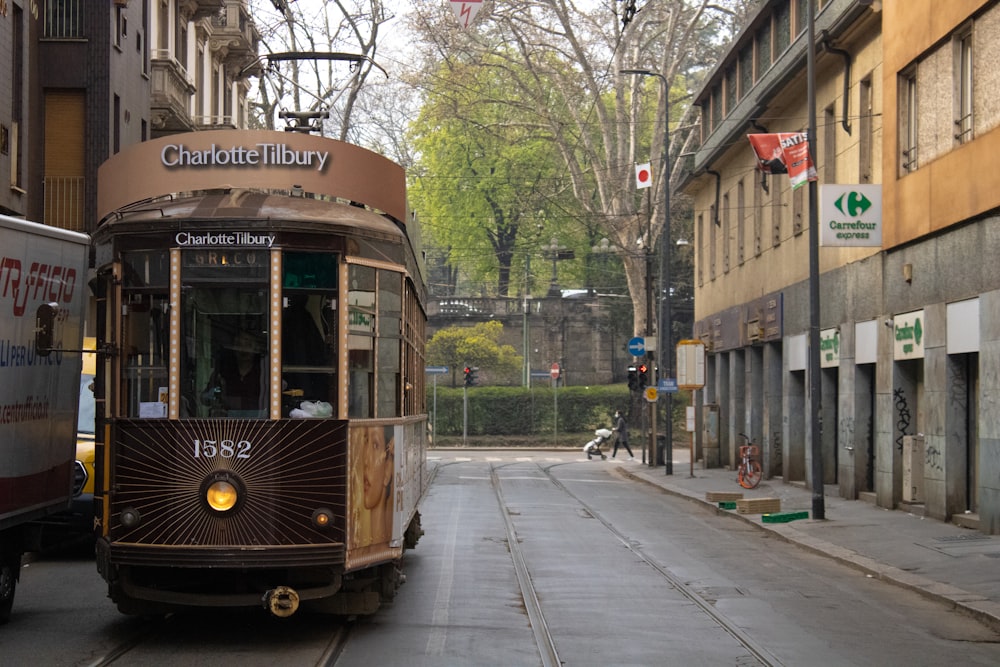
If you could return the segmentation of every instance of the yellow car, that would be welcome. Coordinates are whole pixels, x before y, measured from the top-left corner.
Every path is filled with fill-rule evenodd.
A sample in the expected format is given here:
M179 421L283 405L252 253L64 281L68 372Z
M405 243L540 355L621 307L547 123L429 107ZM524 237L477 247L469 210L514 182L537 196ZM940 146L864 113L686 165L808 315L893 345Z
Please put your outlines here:
M40 546L47 551L94 541L94 512L93 508L95 471L95 400L93 383L96 371L95 353L84 353L81 377L76 454L74 469L73 494L69 510L52 515L36 522L41 526ZM90 336L84 339L84 349L96 350L96 340Z

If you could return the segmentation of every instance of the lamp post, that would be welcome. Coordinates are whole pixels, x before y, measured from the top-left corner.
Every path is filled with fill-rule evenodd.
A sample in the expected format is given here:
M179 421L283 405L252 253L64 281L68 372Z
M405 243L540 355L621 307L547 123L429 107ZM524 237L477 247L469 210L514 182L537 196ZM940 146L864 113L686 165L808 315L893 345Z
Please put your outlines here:
M619 73L658 77L663 89L665 108L665 125L662 156L663 167L662 174L664 205L664 223L660 241L661 246L659 287L660 297L660 309L657 330L658 337L657 347L660 358L660 378L672 378L671 319L670 269L671 249L671 217L670 188L671 170L669 158L670 121L670 89L668 79L660 73L645 69L621 69ZM665 448L663 460L654 452L653 464L665 463L665 474L672 474L672 392L666 392Z
M553 236L549 246L541 246L544 258L552 260L552 275L550 285L547 296L552 297L557 297L561 296L561 291L558 284L557 265L558 261L575 258L575 252L569 249L565 246L560 245L557 238Z
M810 398L809 412L810 420L812 491L812 511L814 520L825 520L823 459L820 420L821 401L820 362L820 301L819 278L818 182L811 179L808 184L809 192L809 300L810 304L809 349L809 376ZM815 52L815 0L808 0L806 4L807 40L807 99L808 121L808 151L810 156L815 156L817 130Z

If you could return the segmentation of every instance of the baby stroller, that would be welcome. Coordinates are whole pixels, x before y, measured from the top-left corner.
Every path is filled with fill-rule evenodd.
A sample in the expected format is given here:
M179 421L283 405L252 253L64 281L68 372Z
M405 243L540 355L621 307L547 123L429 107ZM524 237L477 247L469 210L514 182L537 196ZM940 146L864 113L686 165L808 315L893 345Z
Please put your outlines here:
M583 451L586 453L589 461L595 455L599 455L602 461L608 457L600 450L601 445L605 442L612 436L613 432L609 429L601 428L595 431L595 438L590 441L583 447Z

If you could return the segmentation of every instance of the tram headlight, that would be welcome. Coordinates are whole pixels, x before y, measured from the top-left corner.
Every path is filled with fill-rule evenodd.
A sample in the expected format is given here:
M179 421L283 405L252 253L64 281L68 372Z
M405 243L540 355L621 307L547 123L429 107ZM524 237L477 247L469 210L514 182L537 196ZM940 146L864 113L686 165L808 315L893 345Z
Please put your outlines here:
M239 505L243 495L244 487L234 475L226 472L218 472L206 479L202 486L202 493L205 502L210 509L220 513L227 513L232 511Z
M206 494L206 500L211 508L217 511L224 512L231 510L235 505L238 498L238 493L236 487L227 481L223 480L217 480L208 487Z
M317 508L312 515L312 522L317 528L324 529L330 527L333 521L333 515L332 511L326 508Z

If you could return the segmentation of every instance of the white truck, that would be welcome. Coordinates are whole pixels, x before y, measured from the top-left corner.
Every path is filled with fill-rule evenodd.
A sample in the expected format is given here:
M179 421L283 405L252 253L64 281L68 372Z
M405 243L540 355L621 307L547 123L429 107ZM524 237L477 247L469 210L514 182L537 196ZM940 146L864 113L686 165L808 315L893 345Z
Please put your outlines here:
M74 474L78 406L82 357L81 350L88 299L87 278L90 240L87 235L0 215L0 624L9 620L23 552L34 548L35 530L32 521L69 508ZM38 317L44 312L47 323L42 340L38 340Z

